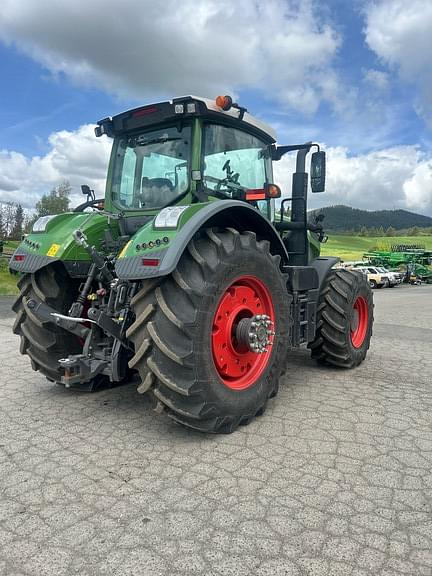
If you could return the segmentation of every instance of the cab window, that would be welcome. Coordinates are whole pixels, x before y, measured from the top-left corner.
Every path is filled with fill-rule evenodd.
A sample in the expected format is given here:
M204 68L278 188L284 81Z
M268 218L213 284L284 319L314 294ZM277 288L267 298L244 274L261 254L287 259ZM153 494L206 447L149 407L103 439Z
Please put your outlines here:
M221 192L231 198L236 198L238 190L251 189L263 189L271 176L271 163L268 144L254 136L243 131L234 128L218 125L207 125L205 129L203 164L203 178L206 189ZM268 215L269 205L267 201L257 202L259 209Z

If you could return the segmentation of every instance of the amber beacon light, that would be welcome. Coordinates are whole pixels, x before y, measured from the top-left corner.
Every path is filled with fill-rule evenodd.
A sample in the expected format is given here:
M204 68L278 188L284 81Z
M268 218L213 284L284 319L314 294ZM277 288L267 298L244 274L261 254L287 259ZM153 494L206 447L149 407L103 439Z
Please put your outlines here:
M221 96L217 96L216 101L216 105L221 108L225 111L227 111L232 107L233 103L232 99L231 97L227 95L223 96L219 95Z

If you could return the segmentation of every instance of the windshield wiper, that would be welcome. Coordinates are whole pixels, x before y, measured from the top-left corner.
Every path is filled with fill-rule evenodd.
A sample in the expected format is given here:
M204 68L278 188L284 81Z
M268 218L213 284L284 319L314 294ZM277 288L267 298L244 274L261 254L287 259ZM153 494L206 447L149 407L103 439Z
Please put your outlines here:
M180 137L165 137L161 136L163 137L155 138L147 141L139 142L141 141L136 141L135 140L134 147L139 146L141 147L153 144L160 143L182 140L182 138Z

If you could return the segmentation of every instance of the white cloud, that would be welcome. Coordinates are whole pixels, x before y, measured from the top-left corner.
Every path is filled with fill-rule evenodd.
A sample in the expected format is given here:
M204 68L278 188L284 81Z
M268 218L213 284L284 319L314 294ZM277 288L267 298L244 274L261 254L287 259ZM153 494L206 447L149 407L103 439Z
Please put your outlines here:
M425 161L415 167L412 177L404 183L403 187L406 199L406 203L409 208L414 207L420 208L431 213L432 205L432 161Z
M324 147L327 152L327 185L325 194L309 194L310 208L334 204L345 204L366 209L383 209L402 208L432 215L432 155L427 155L414 146L399 146L356 156L350 155L347 147ZM65 179L69 180L73 188L73 205L81 202L80 185L86 183L96 190L97 196L103 196L111 141L105 137L95 138L93 125L84 125L74 132L64 131L53 133L49 138L50 149L45 156L28 157L14 151L0 151L0 201L21 202L25 207L32 208L40 197ZM290 195L292 176L295 165L295 154L285 155L280 162L275 163L275 182L280 185L285 196Z
M385 72L378 70L373 69L363 70L363 75L364 81L371 85L373 88L384 91L388 88L389 84L389 75Z
M370 210L383 209L406 209L421 212L432 216L432 156L427 156L415 146L399 146L352 157L344 147L327 148L327 179L326 192L321 195L309 195L310 207L343 204ZM283 158L280 162L275 164L275 181L281 185L286 196L291 188L291 173L294 168L292 158Z
M49 137L49 152L44 156L35 156L30 158L18 152L5 150L0 151L0 201L18 202L27 208L33 208L42 194L46 193L66 179L71 183L73 196L72 200L76 204L81 200L80 193L80 185L85 183L95 190L98 196L103 196L110 148L110 141L104 137L96 139L93 125L85 125L74 131L62 131L54 133Z
M401 78L418 86L421 91L416 106L417 111L432 127L432 70L431 47L432 13L432 2L428 0L379 0L374 3L370 3L366 11L366 22L365 35L368 46L376 53L383 63L394 69L398 70Z
M191 93L214 96L221 92L252 88L262 91L267 97L306 113L313 113L322 99L337 105L342 97L339 82L327 80L335 76L330 65L339 45L339 39L334 29L326 23L316 0L236 0L166 0L162 3L151 0L95 0L85 3L74 0L3 0L0 15L0 39L7 43L12 43L39 62L54 74L63 73L79 84L96 86L118 95L142 99L147 97Z

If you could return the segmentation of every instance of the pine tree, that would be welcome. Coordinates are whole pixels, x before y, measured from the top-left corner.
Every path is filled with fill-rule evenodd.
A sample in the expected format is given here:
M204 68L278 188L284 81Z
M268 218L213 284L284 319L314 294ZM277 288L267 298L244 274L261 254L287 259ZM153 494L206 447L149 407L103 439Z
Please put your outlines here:
M0 203L0 240L4 238L5 236L4 222L3 213L3 207Z
M18 204L16 207L14 217L14 221L10 236L14 240L20 240L22 236L23 232L24 215L24 211L21 204Z
M9 238L11 234L15 221L15 215L16 209L14 204L10 202L3 203L3 221L4 237Z

